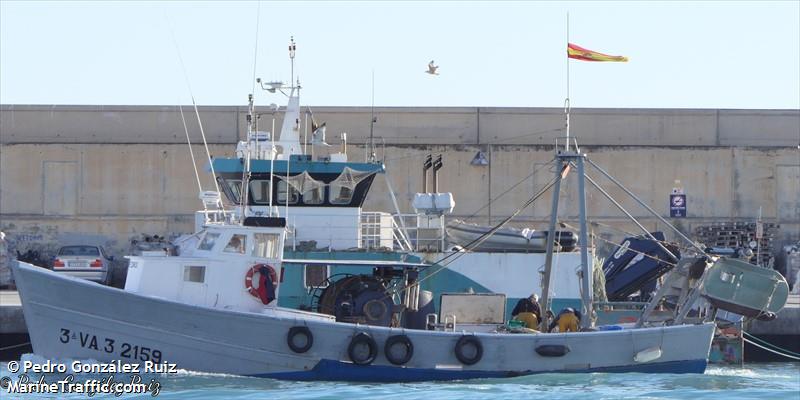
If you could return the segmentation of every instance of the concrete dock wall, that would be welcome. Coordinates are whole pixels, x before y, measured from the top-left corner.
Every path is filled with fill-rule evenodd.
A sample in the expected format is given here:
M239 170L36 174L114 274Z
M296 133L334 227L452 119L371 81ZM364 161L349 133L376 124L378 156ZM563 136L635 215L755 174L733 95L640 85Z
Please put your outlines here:
M800 110L639 109L572 109L571 132L579 138L582 145L612 146L649 146L706 147L725 146L794 147L800 144ZM564 112L559 108L436 107L432 108L398 107L379 107L374 110L377 121L374 126L374 134L380 143L393 144L458 145L481 144L526 145L552 145L555 137L564 135ZM177 106L74 106L0 105L0 143L100 143L185 143L185 134ZM198 107L208 143L228 144L244 136L246 107L226 106ZM315 119L327 122L329 138L347 131L350 143L366 143L369 135L370 107L313 107ZM199 141L199 128L191 106L182 106L189 131ZM260 130L270 130L273 112L257 108ZM281 124L282 108L275 113L277 127Z
M180 116L175 106L44 106L4 105L0 107L0 228L8 233L12 244L23 250L32 246L46 251L66 241L98 241L120 254L143 234L169 235L191 231L194 211L201 206ZM686 233L699 224L735 220L755 220L760 210L765 221L781 223L780 243L800 238L800 110L726 110L574 109L570 128L590 157L663 215L668 215L668 196L677 179L687 194L689 218L672 220ZM440 190L454 192L457 216L482 223L495 222L513 212L554 175L546 165L552 159L554 138L564 135L562 109L460 108L376 108L377 155L385 160L402 212L410 212L410 198L421 189L421 161L427 153L443 154L444 166L440 174ZM338 150L338 132L348 132L350 159L363 160L371 109L360 107L314 107L315 119L328 122L328 141ZM200 107L200 114L213 155L230 155L245 126L245 107ZM597 233L608 240L619 241L622 230L639 233L619 211L591 187L586 202ZM587 172L651 229L665 228L591 168ZM518 224L542 228L548 217L551 198L547 194L518 217ZM364 208L370 210L394 210L384 182L378 178ZM570 181L564 188L561 219L568 223L576 218L575 183ZM204 188L212 188L202 145L194 144ZM199 129L189 106L184 109L194 143L200 143ZM474 166L469 163L479 150L491 161L488 166ZM260 119L261 130L269 130L272 114L265 110ZM487 207L483 207L519 182L523 182Z

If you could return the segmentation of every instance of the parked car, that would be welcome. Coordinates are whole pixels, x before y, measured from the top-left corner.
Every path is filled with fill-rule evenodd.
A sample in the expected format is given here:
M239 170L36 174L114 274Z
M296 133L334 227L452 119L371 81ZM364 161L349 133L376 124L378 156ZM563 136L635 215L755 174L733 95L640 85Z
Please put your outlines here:
M109 283L110 273L110 262L113 261L113 256L108 256L101 246L84 245L61 246L53 263L53 271L105 284Z

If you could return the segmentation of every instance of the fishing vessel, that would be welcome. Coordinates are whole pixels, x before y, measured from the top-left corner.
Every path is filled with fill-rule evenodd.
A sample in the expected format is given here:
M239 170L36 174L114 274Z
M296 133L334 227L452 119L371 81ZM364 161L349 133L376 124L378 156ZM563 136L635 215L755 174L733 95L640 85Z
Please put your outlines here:
M542 291L541 279L546 259L546 232L532 229L518 230L505 226L498 228L468 224L450 218L456 199L449 193L439 191L438 171L444 166L441 157L429 156L419 163L424 183L411 202L412 213L403 212L387 175L387 167L378 155L372 137L361 155L348 148L347 133L341 133L337 145L328 145L327 124L318 120L310 108L300 106L300 83L264 82L257 80L263 91L287 98L281 121L276 118L276 109L259 113L250 98L247 137L238 143L234 157L216 157L208 162L219 188L219 194L206 191L206 209L216 209L218 203L224 203L233 215L278 216L286 218L288 228L280 304L288 308L311 310L334 315L349 298L372 299L390 293L396 305L404 300L396 286L403 287L402 277L408 272L419 280L422 302L413 306L430 314L439 308L442 293L503 293L506 297L502 319L508 319L516 301ZM560 230L556 235L557 243L550 288L553 308L580 307L581 296L575 273L581 263L580 253L574 252L578 238L573 232ZM367 318L361 307L354 308L349 318L388 326L391 321L391 303L386 299L380 319ZM367 211L363 207L368 197L377 191L385 193L394 210ZM383 264L401 258L413 259L426 265L409 269ZM196 214L196 231L201 230L207 217L204 210ZM293 68L295 46L294 41L290 45L290 60Z
M365 163L348 162L346 147L315 162L300 146L299 84L266 83L268 91L285 91L289 99L279 138L259 131L251 111L247 140L238 146L236 159L215 158L210 165L221 190L200 192L205 207L198 215L198 233L181 238L172 249L131 257L125 289L107 287L61 275L19 261L13 268L34 352L46 358L89 358L101 361L173 363L185 369L283 379L400 382L518 376L546 372L647 372L702 373L706 368L717 309L734 303L740 309L780 310L785 282L772 276L761 276L761 282L773 282L773 286L748 287L747 299L737 299L738 283L752 272L707 256L683 257L636 323L628 326L598 327L594 322L592 266L585 223L584 162L588 160L575 144L557 145L555 178L529 200L528 205L552 188L554 209L548 232L555 232L560 183L574 167L578 172L581 229L577 241L580 251L558 255L575 261L569 269L555 267L556 240L545 240L541 277L535 264L513 274L508 264L493 264L504 257L529 264L530 254L470 251L510 221L510 217L462 247L447 252L445 238L432 233L445 231L444 216L454 207L453 197L435 190L415 196L416 233L389 213L366 214L359 208L375 176L384 172L384 166L369 155ZM444 270L468 276L471 270L495 277L496 282L524 279L527 290L541 281L542 304L557 310L552 293L576 293L582 317L579 331L547 333L550 320L545 317L539 330L516 331L506 324L507 296L482 293L448 293ZM311 285L316 288L313 304L291 304L284 292ZM670 318L650 318L665 297L679 299ZM331 266L355 271L337 279L327 275ZM288 280L302 270L303 287ZM709 279L736 276L710 286ZM324 143L323 131L315 129L319 143ZM307 272L324 267L322 277ZM222 191L232 207L223 206ZM581 266L576 278L574 265Z

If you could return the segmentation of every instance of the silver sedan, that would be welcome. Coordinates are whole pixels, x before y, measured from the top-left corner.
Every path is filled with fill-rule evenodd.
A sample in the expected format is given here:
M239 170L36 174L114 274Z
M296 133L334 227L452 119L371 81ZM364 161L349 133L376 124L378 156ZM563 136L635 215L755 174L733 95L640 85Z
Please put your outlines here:
M102 247L90 245L71 245L61 247L58 252L53 264L53 271L67 274L76 277L98 282L104 284L108 283L110 276L110 262L113 261L113 257L108 256L105 252Z

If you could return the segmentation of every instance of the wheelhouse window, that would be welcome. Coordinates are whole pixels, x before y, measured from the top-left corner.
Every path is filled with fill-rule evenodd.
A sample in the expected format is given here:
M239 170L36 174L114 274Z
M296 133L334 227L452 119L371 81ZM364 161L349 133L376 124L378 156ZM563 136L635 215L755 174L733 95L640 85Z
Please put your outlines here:
M315 205L322 204L324 200L324 187L317 187L306 191L302 193L302 199L304 204L311 205Z
M247 238L245 234L234 234L229 241L224 250L224 252L231 253L245 254L246 244L246 238Z
M225 179L224 184L227 189L225 191L232 203L237 204L239 203L241 196L241 192L242 184L240 179Z
M283 181L277 181L277 200L278 204L286 204L287 200L287 186L288 188L288 204L296 204L298 200L298 194L297 190L289 185Z
M255 204L269 204L271 194L270 191L270 180L254 180L250 182L250 194Z
M253 236L255 245L253 246L252 256L263 258L278 258L280 249L278 248L279 244L279 235L267 233L255 233Z
M304 286L307 288L322 288L327 287L329 283L328 279L330 275L330 269L328 265L320 264L306 264L304 270Z
M330 186L330 202L333 204L350 204L352 200L353 194L353 189L349 187L333 183Z
M216 242L220 235L220 233L207 232L198 246L198 250L204 250L208 251L212 250Z
M184 266L184 281L189 282L204 283L205 270L206 266Z

